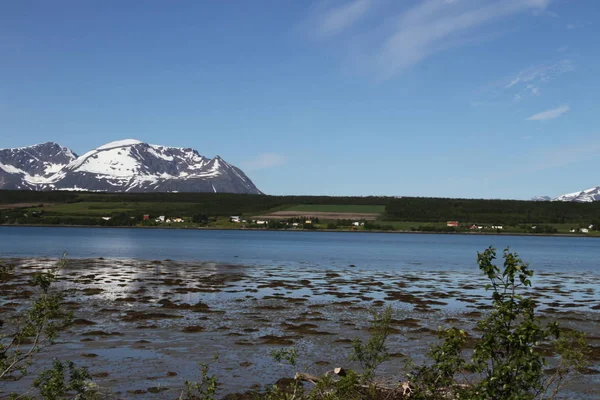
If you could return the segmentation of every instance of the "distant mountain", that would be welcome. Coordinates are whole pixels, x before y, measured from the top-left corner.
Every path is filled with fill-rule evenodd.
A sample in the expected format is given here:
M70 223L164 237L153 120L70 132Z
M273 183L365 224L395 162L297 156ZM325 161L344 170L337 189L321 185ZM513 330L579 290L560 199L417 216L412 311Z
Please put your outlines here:
M596 187L588 189L581 191L562 195L555 198L554 201L562 201L585 202L592 202L600 200L600 187Z
M77 158L77 155L67 148L51 142L31 146L9 149L0 149L0 189L36 189L38 185L43 184L59 171Z
M551 197L547 196L537 196L530 199L533 201L551 201L552 199Z
M553 198L546 196L537 196L532 199L534 201L552 201L575 202L589 202L600 201L600 187L596 187L577 192L561 195L557 197Z
M137 140L127 139L103 145L78 157L70 150L55 143L48 143L22 148L0 150L0 189L65 190L120 192L220 192L261 194L261 192L239 168L229 164L218 156L212 159L207 158L190 148L178 148L147 144Z

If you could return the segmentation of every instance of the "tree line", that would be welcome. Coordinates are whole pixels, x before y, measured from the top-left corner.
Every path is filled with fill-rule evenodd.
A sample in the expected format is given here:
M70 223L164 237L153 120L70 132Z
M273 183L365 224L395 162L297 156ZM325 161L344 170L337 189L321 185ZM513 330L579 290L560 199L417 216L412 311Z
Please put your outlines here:
M545 202L506 200L465 199L435 198L404 197L390 200L386 207L384 220L393 221L443 222L456 220L460 222L482 222L499 225L542 224L561 224L565 223L580 224L594 224L600 220L600 202L588 203L562 202Z

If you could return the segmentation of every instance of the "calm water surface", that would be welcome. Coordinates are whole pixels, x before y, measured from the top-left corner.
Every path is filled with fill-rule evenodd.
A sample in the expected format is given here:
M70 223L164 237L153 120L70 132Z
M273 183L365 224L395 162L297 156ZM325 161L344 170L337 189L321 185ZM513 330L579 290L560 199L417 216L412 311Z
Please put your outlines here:
M59 257L65 250L71 258L95 258L195 260L250 265L305 265L336 269L355 265L361 269L388 270L399 268L413 268L417 270L473 270L476 266L476 253L491 245L499 249L509 246L538 271L554 271L600 272L600 240L591 238L515 236L358 233L249 231L134 229L55 228L49 227L0 227L0 257Z

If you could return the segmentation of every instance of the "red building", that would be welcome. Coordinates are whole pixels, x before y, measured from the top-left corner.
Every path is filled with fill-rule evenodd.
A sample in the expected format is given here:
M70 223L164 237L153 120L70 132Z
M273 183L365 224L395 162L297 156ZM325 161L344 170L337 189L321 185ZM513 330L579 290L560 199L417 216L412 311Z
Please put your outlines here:
M448 227L457 227L459 226L459 222L457 221L448 221L447 224Z
M143 216L143 220L149 220L150 218L151 217L147 214L146 214L144 215Z

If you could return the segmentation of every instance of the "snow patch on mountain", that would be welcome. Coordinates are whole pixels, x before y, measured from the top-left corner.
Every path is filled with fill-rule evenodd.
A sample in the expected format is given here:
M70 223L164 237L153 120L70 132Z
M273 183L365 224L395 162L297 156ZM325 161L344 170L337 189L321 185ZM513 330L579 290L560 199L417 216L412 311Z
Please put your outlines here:
M140 162L133 157L129 147L101 147L91 154L87 156L85 160L79 164L77 168L81 172L86 172L98 174L109 175L117 177L131 177L137 174L140 168Z
M7 165L0 163L0 169L1 169L10 174L25 174L24 171L21 170L11 165Z
M144 143L140 141L135 139L123 139L125 140L114 141L101 146L96 149L97 151L100 150L105 150L120 147L124 147Z

